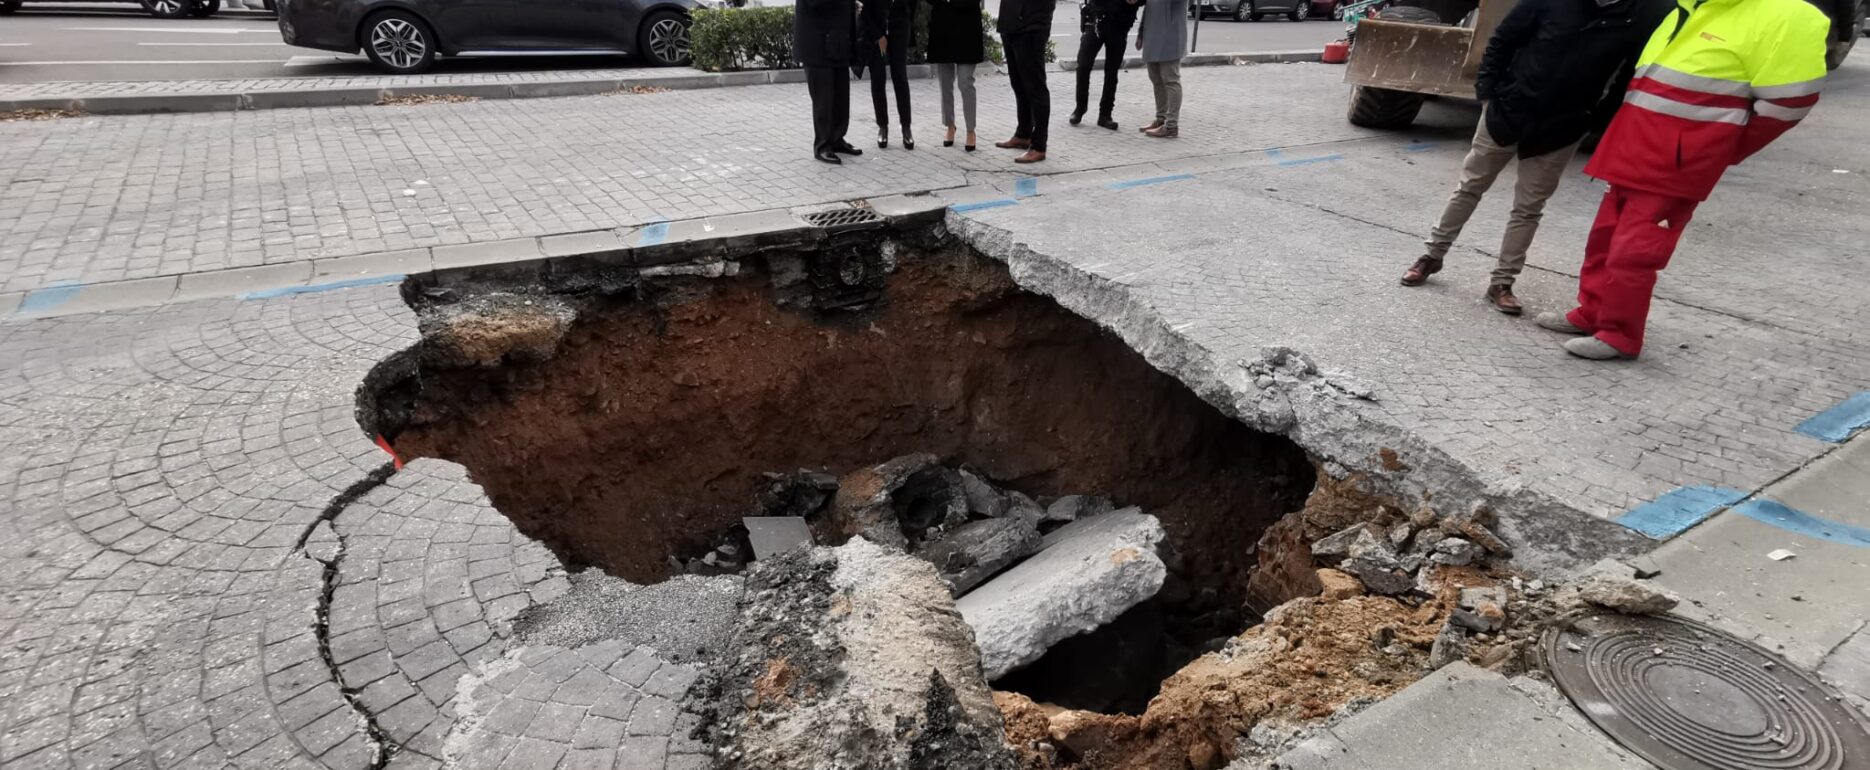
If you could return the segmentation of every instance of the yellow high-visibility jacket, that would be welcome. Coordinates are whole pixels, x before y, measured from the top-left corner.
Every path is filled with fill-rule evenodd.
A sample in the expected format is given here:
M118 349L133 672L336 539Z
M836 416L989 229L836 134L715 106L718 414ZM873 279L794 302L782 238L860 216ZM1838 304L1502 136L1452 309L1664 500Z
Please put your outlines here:
M1831 20L1805 0L1678 0L1678 8L1659 24L1640 57L1625 100L1585 172L1616 185L1687 199L1705 200L1726 169L1752 155L1799 122L1817 101L1826 75L1825 55Z

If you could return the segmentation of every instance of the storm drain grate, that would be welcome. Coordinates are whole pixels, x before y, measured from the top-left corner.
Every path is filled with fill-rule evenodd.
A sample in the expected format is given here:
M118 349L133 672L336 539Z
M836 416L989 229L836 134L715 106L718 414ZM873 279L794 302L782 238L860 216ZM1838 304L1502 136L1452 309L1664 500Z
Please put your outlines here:
M885 220L871 209L852 207L810 213L801 216L806 222L816 227L835 230L861 229L868 226L883 224Z
M1798 768L1810 770L1852 770L1870 767L1870 733L1834 690L1761 648L1712 628L1671 618L1599 614L1579 620L1573 626L1546 632L1544 658L1555 683L1597 726L1631 751L1667 770Z

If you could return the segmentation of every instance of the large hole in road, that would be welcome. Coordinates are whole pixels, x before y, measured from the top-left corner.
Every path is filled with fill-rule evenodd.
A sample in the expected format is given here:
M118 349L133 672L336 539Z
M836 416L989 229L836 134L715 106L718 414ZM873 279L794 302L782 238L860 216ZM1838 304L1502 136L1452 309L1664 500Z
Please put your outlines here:
M1251 624L1243 600L1258 537L1283 514L1300 509L1313 486L1314 468L1296 444L1232 420L1100 326L1014 284L1004 266L950 240L870 233L805 251L780 249L734 256L732 275L646 278L606 292L552 295L533 285L436 292L446 300L423 308L425 343L394 377L380 377L365 402L402 457L437 457L463 464L504 514L575 568L592 567L640 583L660 581L734 536L743 516L757 515L774 473L813 468L837 476L910 453L929 453L1039 501L1065 494L1098 494L1158 517L1167 532L1168 581L1158 597L1004 680L1001 685L1068 707L1138 713L1164 677L1209 645ZM1075 664L1087 647L1105 653L1103 671L1142 673L1085 693Z

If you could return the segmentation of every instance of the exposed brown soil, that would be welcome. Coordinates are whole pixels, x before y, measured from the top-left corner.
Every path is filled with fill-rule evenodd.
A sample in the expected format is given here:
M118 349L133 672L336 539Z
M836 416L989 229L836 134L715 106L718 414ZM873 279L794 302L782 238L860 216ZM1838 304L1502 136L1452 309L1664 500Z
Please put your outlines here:
M1003 267L961 249L903 255L882 301L865 311L825 313L775 304L759 269L732 278L669 284L639 300L595 299L548 361L482 369L424 364L418 408L394 444L403 457L436 456L463 463L509 518L567 558L639 582L667 577L670 556L701 551L752 510L763 472L815 467L838 475L910 452L931 452L1033 496L1091 492L1141 507L1162 519L1189 578L1240 607L1255 540L1281 513L1298 508L1312 485L1313 469L1291 441L1253 431L1228 418L1097 326L1013 285Z

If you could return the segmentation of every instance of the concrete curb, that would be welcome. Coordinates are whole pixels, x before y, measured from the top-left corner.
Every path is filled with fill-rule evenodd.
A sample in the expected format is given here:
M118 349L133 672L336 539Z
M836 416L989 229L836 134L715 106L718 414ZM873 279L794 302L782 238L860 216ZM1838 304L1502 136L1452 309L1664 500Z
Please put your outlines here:
M393 98L415 96L465 96L483 99L516 99L594 95L627 92L635 88L689 90L804 82L803 70L772 70L672 75L657 75L655 70L642 70L627 76L594 78L587 77L507 83L417 84L376 86L188 92L80 97L51 96L0 100L0 113L28 110L60 110L105 115L265 110L269 109L374 105ZM1252 53L1197 53L1184 58L1184 66L1230 66L1265 63L1317 62L1322 55L1314 50ZM908 74L914 80L934 77L931 65L912 65ZM1075 70L1075 61L1059 61L1055 71ZM1125 68L1141 68L1141 60L1131 56Z

